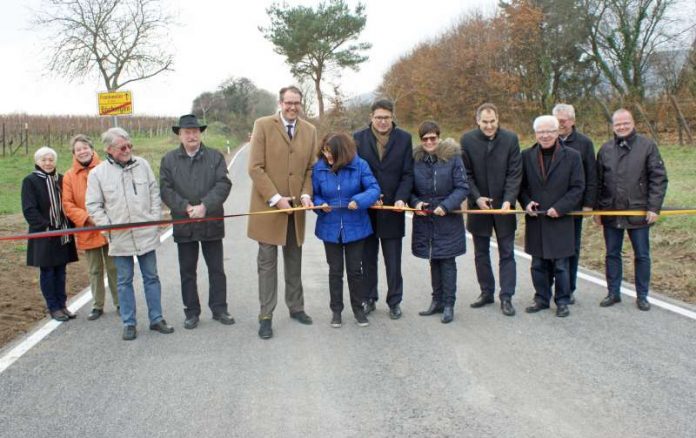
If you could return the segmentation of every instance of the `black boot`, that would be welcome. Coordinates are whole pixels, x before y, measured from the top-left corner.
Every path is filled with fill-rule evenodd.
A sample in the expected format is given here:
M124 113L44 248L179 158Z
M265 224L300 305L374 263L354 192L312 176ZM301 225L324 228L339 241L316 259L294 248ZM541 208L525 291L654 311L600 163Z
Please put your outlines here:
M487 294L481 293L480 295L475 302L471 303L470 306L472 308L480 308L486 305L494 303L494 298L492 294Z
M441 320L441 322L445 324L448 323L452 322L453 318L453 306L451 305L446 305L448 306L444 306L443 313Z
M440 302L433 299L428 309L424 311L419 312L420 317L421 316L429 316L438 313L442 313L444 309L444 305Z

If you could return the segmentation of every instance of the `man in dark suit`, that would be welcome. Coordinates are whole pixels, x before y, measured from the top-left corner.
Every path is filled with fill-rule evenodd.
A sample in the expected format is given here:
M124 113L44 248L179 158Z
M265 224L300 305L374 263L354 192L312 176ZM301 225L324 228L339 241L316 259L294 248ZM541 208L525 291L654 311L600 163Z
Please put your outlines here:
M521 177L521 163L518 137L512 132L499 128L498 111L494 104L485 103L476 110L477 128L466 133L461 137L462 155L467 172L470 189L468 200L468 208L485 210L492 209L508 210L514 207L518 194ZM516 215L495 215L473 214L468 217L467 228L473 236L475 256L475 265L481 294L471 307L478 308L494 302L495 283L490 258L490 240L494 229L498 246L499 260L500 301L502 313L512 317L516 312L510 300L515 293L516 281L516 265L514 257L514 241L516 226Z
M535 313L548 308L552 295L552 283L555 290L556 316L565 317L569 315L568 307L570 295L568 268L568 260L575 252L574 218L566 215L573 210L582 198L585 184L581 156L576 150L562 146L558 140L558 121L554 116L546 115L535 118L534 129L537 143L522 153L523 174L519 197L521 205L525 206L525 251L532 256L531 275L535 290L534 303L525 309L527 313ZM537 214L541 210L545 214Z
M412 139L410 134L396 127L394 120L394 104L385 98L373 102L371 109L371 122L368 127L353 134L360 157L367 161L380 186L383 204L398 207L404 207L411 194L413 179ZM403 281L401 271L402 240L405 233L405 220L403 212L393 211L369 210L374 233L365 240L363 262L366 290L365 313L375 310L375 303L378 299L378 252L381 244L386 271L388 288L386 300L389 307L389 314L392 319L399 319L401 315L400 305L403 294Z
M575 125L575 111L572 105L560 103L554 106L552 113L559 122L559 140L562 145L577 150L581 155L585 179L585 190L580 203L576 206L575 210L591 211L595 203L597 187L596 161L593 142L586 136L576 130ZM582 215L574 218L575 226L575 253L569 259L570 293L570 305L575 303L574 293L576 289L583 219Z

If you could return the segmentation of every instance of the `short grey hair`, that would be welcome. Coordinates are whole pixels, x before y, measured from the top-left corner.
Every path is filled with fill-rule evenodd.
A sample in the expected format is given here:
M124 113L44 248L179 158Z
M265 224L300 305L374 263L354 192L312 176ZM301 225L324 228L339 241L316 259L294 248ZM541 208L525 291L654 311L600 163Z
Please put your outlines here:
M559 123L556 117L552 115L541 115L536 118L533 123L533 128L535 132L536 132L541 124L550 123L552 124L555 130L559 130Z
M570 119L575 120L575 111L573 106L569 104L560 103L556 105L555 105L552 111L552 115L556 116L560 113L563 113L567 115Z
M627 109L625 108L618 108L612 115L612 123L615 116L621 113L626 113L630 116L632 120L635 120L632 113Z
M86 144L92 149L94 149L93 143L89 137L83 134L77 134L72 138L70 142L71 148L71 152L75 153L74 152L76 142L81 142Z
M54 159L54 161L57 161L57 152L53 149L47 146L42 146L35 152L34 157L34 162L37 163L40 159L46 155L52 155Z
M107 148L113 145L116 139L120 137L130 142L131 139L128 133L123 128L117 127L112 127L102 134L101 138L104 144Z

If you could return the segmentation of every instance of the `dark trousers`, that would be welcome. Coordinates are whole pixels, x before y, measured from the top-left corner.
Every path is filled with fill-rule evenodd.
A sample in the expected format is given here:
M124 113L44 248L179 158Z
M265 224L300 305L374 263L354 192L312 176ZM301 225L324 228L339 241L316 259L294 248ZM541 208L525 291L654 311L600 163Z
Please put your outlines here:
M430 259L431 281L433 290L432 295L433 301L439 302L447 306L452 306L455 304L456 296L457 267L455 257L441 259Z
M582 226L583 222L583 217L574 217L575 227L575 251L574 255L569 258L569 267L570 289L571 294L575 292L577 283L577 273L578 269L580 252L581 244Z
M552 285L555 290L555 300L556 304L568 304L570 297L568 266L569 257L554 259L544 259L536 256L532 256L532 262L530 270L535 291L534 301L547 306L550 302L552 297Z
M381 244L387 279L387 304L391 307L398 304L402 301L403 293L403 280L401 272L402 238L386 239L380 239L372 235L365 239L362 261L365 279L366 298L374 301L378 301L378 258L379 246Z
M361 263L364 245L364 239L348 243L338 243L324 242L326 257L329 269L330 309L334 312L340 312L344 309L343 298L343 289L344 257L345 259L345 268L348 280L348 284L351 307L354 312L362 308L361 304L365 299L363 295L364 287L362 267Z
M651 265L649 235L650 226L636 229L627 229L634 253L635 283L637 298L646 298L648 295L651 272ZM604 237L606 248L605 268L606 272L606 279L609 293L619 297L622 278L622 249L624 234L624 229L604 226Z
M222 240L178 243L178 255L180 270L182 296L186 318L200 315L201 311L197 285L197 269L199 250L200 245L208 270L209 288L209 307L214 314L227 312L226 291L226 277L223 264L223 249Z
M496 239L498 247L499 263L500 299L509 299L514 295L516 286L516 264L514 256L514 232L504 236L498 236L496 232ZM477 277L482 295L486 295L493 296L495 292L495 281L491 264L490 251L490 244L491 236L473 235L475 258L475 265Z
M40 288L46 302L47 308L51 312L65 308L67 299L65 286L66 276L66 264L50 267L40 267Z

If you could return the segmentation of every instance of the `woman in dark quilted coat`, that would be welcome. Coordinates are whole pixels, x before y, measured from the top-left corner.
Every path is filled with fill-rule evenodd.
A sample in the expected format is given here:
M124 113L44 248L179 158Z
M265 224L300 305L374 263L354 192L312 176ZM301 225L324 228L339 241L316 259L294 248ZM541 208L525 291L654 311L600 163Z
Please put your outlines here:
M412 232L412 252L417 257L430 260L432 289L432 300L430 308L418 314L425 316L443 312L441 322L446 323L453 321L453 308L455 303L457 270L455 258L465 253L466 247L464 220L462 214L452 212L460 209L460 205L468 195L468 184L459 144L453 139L440 140L440 128L435 122L425 121L419 128L419 136L422 143L414 148L414 185L410 204L421 211L414 214Z

